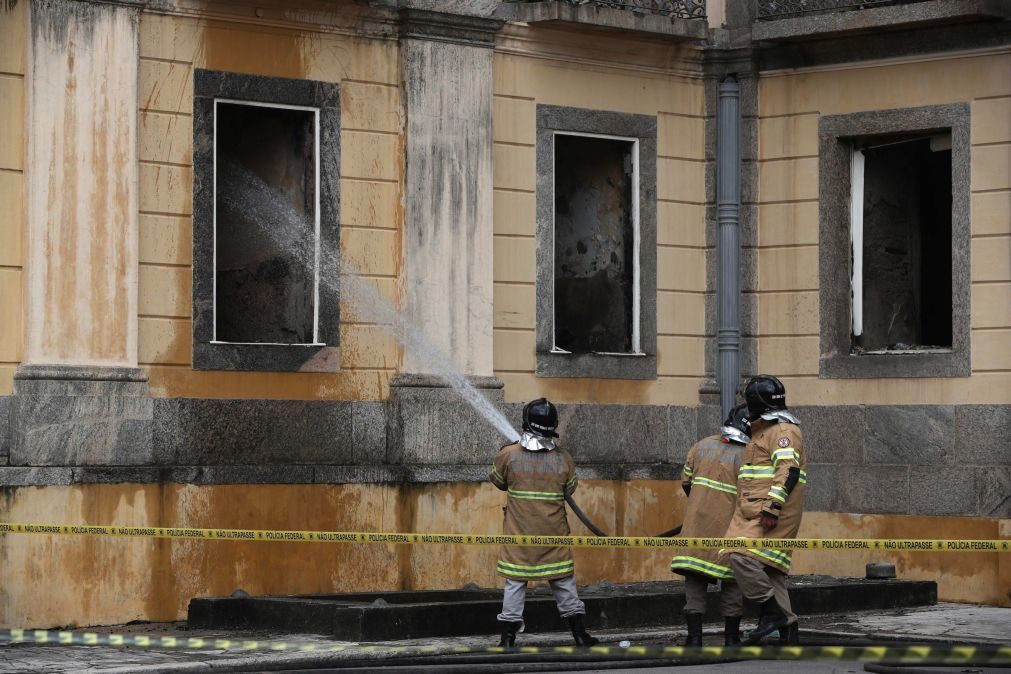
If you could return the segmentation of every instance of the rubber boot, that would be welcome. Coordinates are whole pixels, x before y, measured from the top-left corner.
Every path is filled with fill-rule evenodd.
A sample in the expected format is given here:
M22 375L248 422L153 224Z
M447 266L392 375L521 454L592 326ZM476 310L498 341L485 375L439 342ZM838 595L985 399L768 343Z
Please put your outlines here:
M755 630L749 633L747 637L744 641L744 645L753 645L758 643L764 638L774 632L786 626L787 622L787 618L780 608L774 597L773 596L761 603L759 622Z
M687 647L698 647L702 646L702 629L703 615L700 613L686 613L685 618L687 626L687 635L684 646Z
M518 631L522 624L521 622L509 622L500 620L499 623L501 630L501 639L498 645L499 647L508 648L513 648L515 645L517 631Z
M590 647L598 644L599 640L587 633L584 626L582 614L576 614L567 619L576 647Z
M741 616L734 617L725 617L725 622L724 645L728 647L739 646L741 642L740 633L740 628Z
M795 645L799 645L799 627L797 622L781 627L779 631L779 646Z

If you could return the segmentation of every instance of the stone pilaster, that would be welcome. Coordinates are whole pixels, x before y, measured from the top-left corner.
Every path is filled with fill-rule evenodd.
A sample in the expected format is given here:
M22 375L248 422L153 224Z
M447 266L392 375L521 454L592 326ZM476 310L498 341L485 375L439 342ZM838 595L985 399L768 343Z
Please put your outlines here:
M492 120L493 98L492 63L494 34L502 23L496 20L410 9L401 11L401 72L406 112L405 216L403 261L407 313L424 334L466 375L487 376L492 375L493 276L493 191ZM434 368L423 358L409 352L404 370L413 373L432 373Z
M67 0L31 0L27 87L27 212L25 288L26 332L24 362L28 364L135 367L137 363L138 213L137 176L138 3L96 3Z
M401 68L406 116L405 205L403 260L406 314L441 354L407 351L403 373L391 383L387 459L392 464L412 463L433 464L487 462L489 453L507 441L437 375L448 366L458 369L494 406L502 406L502 383L493 377L493 136L492 132L494 35L503 22L461 13L443 13L407 7L400 12ZM464 11L451 3L443 3L450 12Z
M26 136L25 337L24 360L15 375L15 395L11 403L10 458L11 465L119 465L152 462L152 402L147 394L147 375L137 367L138 223L137 135L138 83L138 27L141 2L87 2L72 0L30 0L29 9L28 64L26 72Z

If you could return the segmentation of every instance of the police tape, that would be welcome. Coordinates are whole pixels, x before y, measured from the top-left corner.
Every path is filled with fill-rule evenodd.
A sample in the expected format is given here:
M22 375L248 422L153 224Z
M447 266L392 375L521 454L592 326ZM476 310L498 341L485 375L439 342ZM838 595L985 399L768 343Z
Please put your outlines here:
M345 644L211 637L186 637L44 630L10 629L0 631L0 643L30 644L64 646L92 646L199 651L250 651L343 653L352 658L356 655L377 656L492 655L496 654L565 655L597 656L603 658L654 658L698 660L847 660L865 662L891 662L905 664L965 665L1011 665L1011 646L934 645L852 646L746 646L728 647L714 646L692 647L670 646L597 646L586 648L566 646L524 646L513 648L456 646L450 645L396 646Z
M795 539L739 538L688 538L513 535L391 533L281 530L215 529L164 527L131 527L127 526L6 523L0 523L0 534L28 534L211 540L328 543L439 545L514 545L544 547L692 549L710 550L715 549L832 550L931 551L958 552L1011 552L1011 540L959 539L822 539L800 538Z

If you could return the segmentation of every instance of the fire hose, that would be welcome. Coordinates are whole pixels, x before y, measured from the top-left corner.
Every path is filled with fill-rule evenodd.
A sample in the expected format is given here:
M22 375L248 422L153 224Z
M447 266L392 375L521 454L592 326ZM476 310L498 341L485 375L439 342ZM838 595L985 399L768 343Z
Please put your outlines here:
M581 509L569 493L565 494L565 500L571 510L584 525L593 533L597 536L603 537L607 537L607 534L593 523L589 518ZM657 538L675 537L681 532L683 525L679 525L674 528L655 536Z

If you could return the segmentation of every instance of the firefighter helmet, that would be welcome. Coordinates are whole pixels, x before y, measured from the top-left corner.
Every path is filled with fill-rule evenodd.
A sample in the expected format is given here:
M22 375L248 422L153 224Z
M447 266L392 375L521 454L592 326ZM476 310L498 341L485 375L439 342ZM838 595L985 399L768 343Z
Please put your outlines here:
M747 444L751 442L751 427L749 411L746 403L741 403L731 410L721 429L721 434L723 442L734 442L740 444Z
M750 417L753 420L768 412L773 411L785 410L787 406L785 388L781 381L774 376L762 374L754 377L747 384L744 395Z
M526 404L523 409L523 430L544 437L559 437L555 430L558 424L558 413L554 405L545 398L539 398Z

